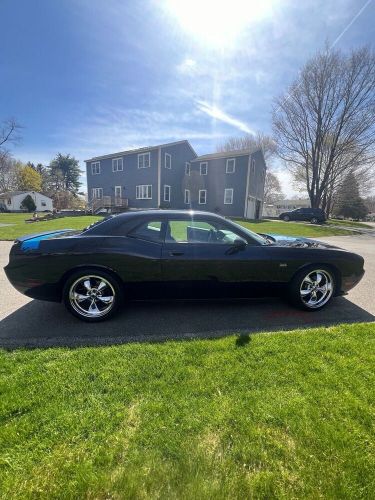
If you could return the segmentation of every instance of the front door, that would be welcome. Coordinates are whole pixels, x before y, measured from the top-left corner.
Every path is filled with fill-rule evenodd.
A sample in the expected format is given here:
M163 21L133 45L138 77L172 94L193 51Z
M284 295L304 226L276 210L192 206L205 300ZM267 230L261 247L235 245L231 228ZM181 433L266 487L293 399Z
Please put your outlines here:
M256 281L261 247L246 240L236 233L231 226L227 226L225 222L211 221L206 218L177 218L168 220L164 245L162 251L162 276L164 282L177 284L181 288L185 288L186 292L192 293L196 296L216 295L228 288Z
M121 206L122 202L122 186L115 186L115 206Z

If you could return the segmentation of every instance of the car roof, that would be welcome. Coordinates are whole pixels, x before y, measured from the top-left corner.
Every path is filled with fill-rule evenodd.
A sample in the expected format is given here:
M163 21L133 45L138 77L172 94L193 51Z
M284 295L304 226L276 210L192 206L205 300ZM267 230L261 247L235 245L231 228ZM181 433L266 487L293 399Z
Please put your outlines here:
M167 217L174 216L181 216L185 215L192 216L208 216L212 217L223 218L223 217L215 213L210 212L206 211L192 210L183 210L161 209L151 209L149 210L141 210L125 212L120 214L116 215L117 221L119 217L120 218L129 219L134 217L147 216Z

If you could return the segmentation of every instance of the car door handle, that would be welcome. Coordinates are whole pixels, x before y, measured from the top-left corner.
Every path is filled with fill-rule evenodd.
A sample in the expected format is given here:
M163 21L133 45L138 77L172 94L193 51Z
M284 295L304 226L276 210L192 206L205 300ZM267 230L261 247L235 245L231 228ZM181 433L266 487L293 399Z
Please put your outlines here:
M168 254L171 256L180 256L184 254L184 252L180 251L172 251Z

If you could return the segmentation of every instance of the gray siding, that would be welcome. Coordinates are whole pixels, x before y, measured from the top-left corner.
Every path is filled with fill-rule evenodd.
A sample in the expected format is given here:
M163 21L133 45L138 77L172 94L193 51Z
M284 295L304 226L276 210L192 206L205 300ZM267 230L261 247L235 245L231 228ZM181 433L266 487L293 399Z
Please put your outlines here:
M262 153L258 151L251 155L247 154L235 156L235 173L226 173L226 164L229 157L195 160L196 156L187 142L162 146L150 150L151 167L138 169L138 153L129 153L99 160L101 169L100 174L92 175L91 170L92 161L88 161L86 166L87 172L88 197L91 202L93 188L103 188L103 196L115 197L115 186L122 186L122 197L128 199L130 208L155 208L159 207L179 209L194 208L218 213L227 216L247 217L252 218L255 214L255 207L263 202L265 171L266 167ZM152 199L136 199L136 185L152 185ZM123 157L123 171L112 172L112 159ZM233 204L224 204L224 197L225 189L233 189ZM199 190L207 190L206 204L199 204ZM207 162L208 167L207 175L200 175L200 162ZM164 185L170 186L170 202L164 200ZM165 153L171 154L171 170L165 167ZM191 205L184 204L184 195L187 188L190 192ZM185 175L185 165L188 161L191 166L191 175ZM255 162L255 171L252 167L253 158ZM157 193L160 186L160 201Z
M191 199L192 197L192 207L210 211L225 215L242 217L244 214L244 203L246 192L246 186L248 162L249 155L235 157L235 173L226 173L226 164L227 158L218 158L207 160L208 168L206 176L200 176L200 161L192 162L192 171L197 182L197 186L192 186ZM233 188L233 204L224 204L224 193L226 188ZM207 201L206 205L199 204L198 196L200 189L207 189Z
M195 155L187 143L160 148L162 161L161 168L161 206L167 208L180 209L187 208L184 204L184 187L185 165L195 158ZM171 198L170 203L164 202L163 197L164 185L171 185ZM170 169L165 168L165 153L170 154L172 159L172 168Z

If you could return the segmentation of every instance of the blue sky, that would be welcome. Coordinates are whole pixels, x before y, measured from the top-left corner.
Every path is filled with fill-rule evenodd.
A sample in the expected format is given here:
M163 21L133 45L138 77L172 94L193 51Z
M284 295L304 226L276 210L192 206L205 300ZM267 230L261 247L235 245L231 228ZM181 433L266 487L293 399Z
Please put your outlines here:
M185 2L176 0L122 1L113 0L0 0L0 120L13 116L24 126L22 142L11 149L14 156L24 161L48 163L59 152L73 154L83 167L85 158L131 148L188 138L198 153L209 153L227 137L254 131L271 132L272 98L284 91L306 59L327 42L345 50L354 47L375 42L375 0L370 1L360 15L352 22L366 1L344 0L314 0L298 1L264 0L264 8L259 8L260 2L233 0L227 3L205 0ZM286 194L292 194L291 184L283 166L278 167Z

